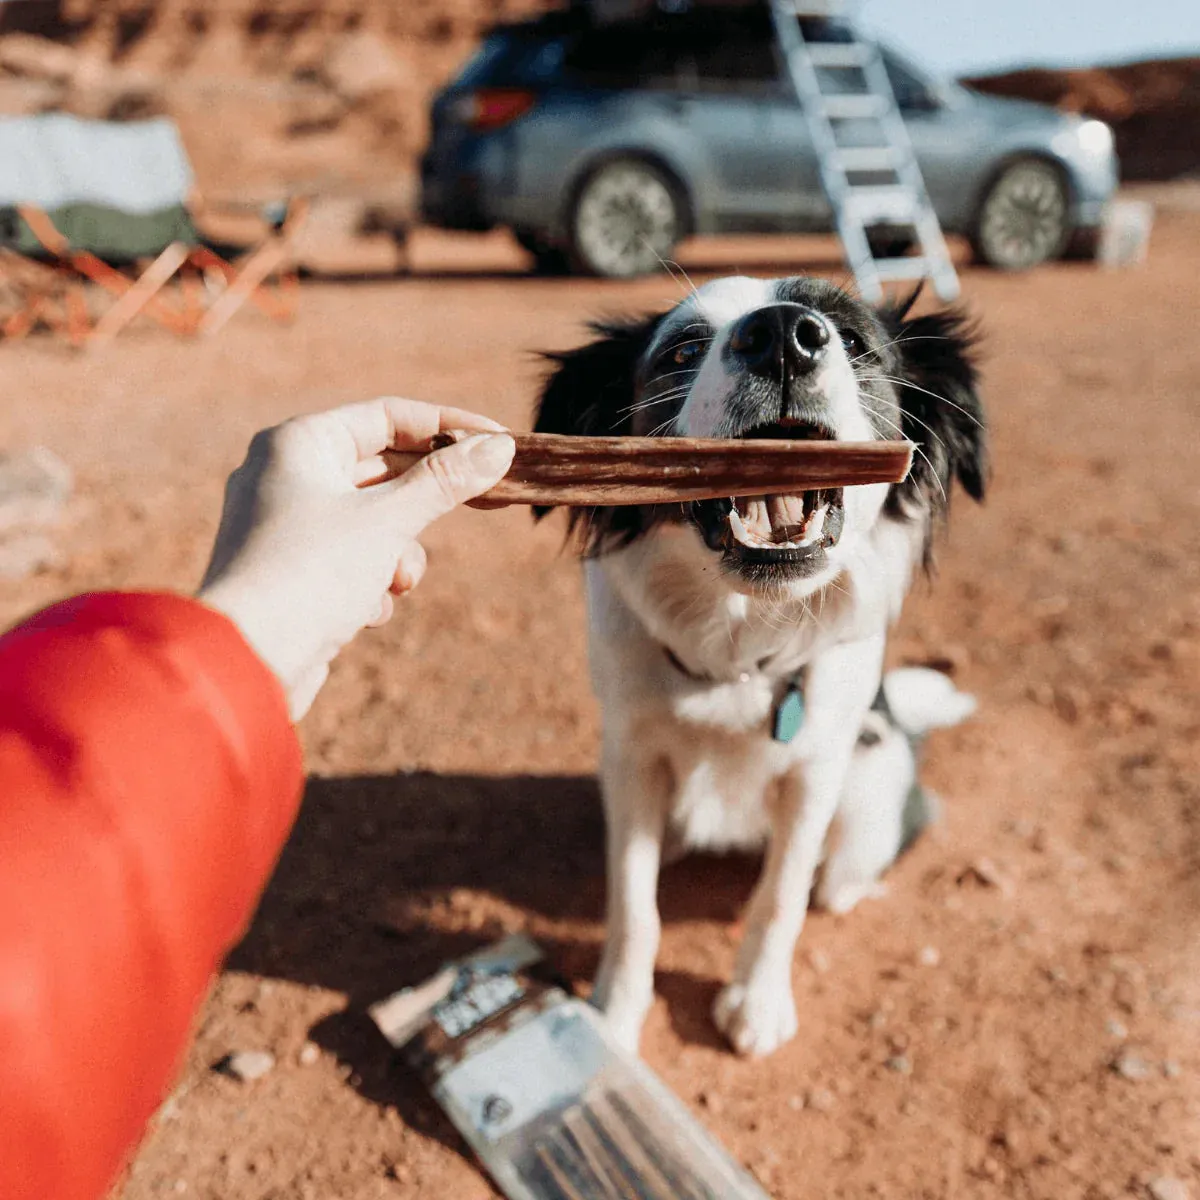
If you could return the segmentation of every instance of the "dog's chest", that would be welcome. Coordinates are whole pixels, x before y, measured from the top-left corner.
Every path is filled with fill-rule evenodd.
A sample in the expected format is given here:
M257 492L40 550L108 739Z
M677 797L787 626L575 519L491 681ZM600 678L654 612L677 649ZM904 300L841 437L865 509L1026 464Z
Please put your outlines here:
M676 787L671 804L669 822L672 839L682 847L717 850L756 850L765 843L769 830L766 801L782 767L780 750L766 744L765 738L745 737L723 741L719 749L710 740L704 745L688 746L686 740L676 747L675 775Z
M719 850L760 848L768 835L768 801L783 776L794 770L801 759L820 752L811 727L800 720L792 737L783 740L776 736L776 719L789 682L756 675L732 684L692 688L676 694L670 705L672 720L660 743L671 762L675 787L670 804L670 824L673 838L683 846Z

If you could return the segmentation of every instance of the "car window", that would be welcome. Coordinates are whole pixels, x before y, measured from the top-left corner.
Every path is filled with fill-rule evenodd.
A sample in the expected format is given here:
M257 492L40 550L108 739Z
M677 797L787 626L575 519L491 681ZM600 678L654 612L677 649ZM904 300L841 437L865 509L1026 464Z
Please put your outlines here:
M502 67L507 60L511 61L514 54L514 38L506 35L494 35L487 38L459 74L457 82L464 87L472 87L481 84L491 82L495 72Z
M561 69L567 42L566 36L541 36L531 30L494 33L483 44L458 77L457 85L461 87L497 86L506 87L535 85L553 80Z
M882 59L901 111L930 111L941 107L941 101L932 82L922 76L913 68L890 51L881 49Z

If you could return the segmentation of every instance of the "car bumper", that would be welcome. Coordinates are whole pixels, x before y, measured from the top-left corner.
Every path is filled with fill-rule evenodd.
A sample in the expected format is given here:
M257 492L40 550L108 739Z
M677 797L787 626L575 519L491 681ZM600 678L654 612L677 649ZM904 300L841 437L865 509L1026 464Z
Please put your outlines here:
M1090 150L1080 144L1078 137L1073 133L1060 139L1053 148L1068 171L1072 196L1072 221L1075 229L1093 229L1102 226L1109 203L1116 192L1119 182L1119 162L1112 148Z

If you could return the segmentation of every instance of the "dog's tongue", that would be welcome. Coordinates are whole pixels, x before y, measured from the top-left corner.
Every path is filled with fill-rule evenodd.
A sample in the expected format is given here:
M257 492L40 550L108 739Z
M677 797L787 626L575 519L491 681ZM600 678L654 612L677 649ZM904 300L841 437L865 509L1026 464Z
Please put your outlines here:
M742 498L737 501L737 508L746 532L757 540L764 542L786 542L799 539L805 520L805 503L803 495L772 495Z
M767 498L766 505L772 536L777 540L787 541L799 538L810 510L803 495L774 495Z

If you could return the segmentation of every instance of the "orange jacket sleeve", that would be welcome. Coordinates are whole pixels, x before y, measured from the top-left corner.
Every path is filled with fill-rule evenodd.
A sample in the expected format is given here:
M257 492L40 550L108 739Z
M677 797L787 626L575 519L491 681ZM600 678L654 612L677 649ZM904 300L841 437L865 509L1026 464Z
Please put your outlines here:
M161 594L94 594L55 605L0 638L0 1200L99 1200L180 1068L194 1016L225 953L244 930L294 821L302 785L301 756L281 687L227 619L190 600Z

